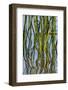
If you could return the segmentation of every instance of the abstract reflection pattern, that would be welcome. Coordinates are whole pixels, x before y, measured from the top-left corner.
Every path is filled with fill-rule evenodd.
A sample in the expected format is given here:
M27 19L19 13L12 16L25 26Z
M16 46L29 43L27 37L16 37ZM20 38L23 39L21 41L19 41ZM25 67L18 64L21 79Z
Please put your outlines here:
M40 74L53 73L57 73L57 43L58 43L57 38L58 32L57 34L58 29L57 31L58 28L57 23L58 23L57 16L39 16L35 15L37 16L33 15L23 15L23 74L27 75L28 74Z

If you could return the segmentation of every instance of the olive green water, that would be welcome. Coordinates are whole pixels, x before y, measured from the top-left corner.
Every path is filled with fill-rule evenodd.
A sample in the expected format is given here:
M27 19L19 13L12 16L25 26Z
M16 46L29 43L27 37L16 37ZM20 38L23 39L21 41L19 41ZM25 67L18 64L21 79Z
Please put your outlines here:
M55 16L41 16L23 15L23 74L39 74L52 73L56 73L57 71L57 24L56 26L57 22L57 17Z

